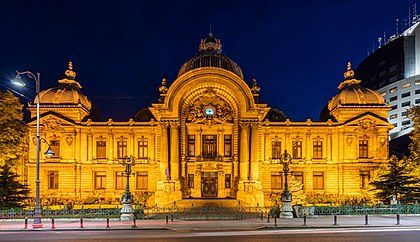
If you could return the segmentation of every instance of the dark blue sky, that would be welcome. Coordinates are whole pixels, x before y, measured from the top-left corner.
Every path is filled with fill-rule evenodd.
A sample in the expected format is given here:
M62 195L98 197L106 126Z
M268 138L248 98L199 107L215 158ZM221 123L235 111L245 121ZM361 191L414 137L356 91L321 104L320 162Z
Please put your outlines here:
M353 63L354 69L366 56L367 50L372 51L372 46L378 47L377 38L383 36L385 31L388 37L396 32L395 20L399 18L400 32L415 1L365 1L176 1L136 1L132 0L72 1L40 1L6 0L0 2L0 83L8 86L8 80L14 77L15 70L41 72L41 89L57 86L57 80L63 78L69 60L73 61L74 67L83 92L98 108L103 121L111 117L115 120L127 121L136 111L157 101L159 87L163 76L167 77L169 84L173 82L181 65L197 53L200 39L207 36L211 23L214 36L221 39L224 53L238 63L242 69L247 83L256 78L261 88L261 101L284 111L287 117L297 121L303 121L307 118L317 120L324 105L336 94L348 61ZM32 97L34 93L24 93Z

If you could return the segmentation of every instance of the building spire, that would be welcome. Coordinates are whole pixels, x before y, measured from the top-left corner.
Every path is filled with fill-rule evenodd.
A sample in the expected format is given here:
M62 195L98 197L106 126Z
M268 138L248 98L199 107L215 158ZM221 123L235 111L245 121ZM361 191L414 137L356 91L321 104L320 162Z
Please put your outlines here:
M344 81L340 83L339 87L337 88L341 89L346 86L350 85L359 84L361 81L354 78L354 74L355 74L351 67L351 62L348 62L347 65L347 70L344 74Z
M76 72L73 71L73 65L71 61L70 60L68 64L68 68L65 72L65 76L66 76L64 79L58 80L59 83L72 85L80 89L81 88L82 88L80 84L76 81L75 82Z

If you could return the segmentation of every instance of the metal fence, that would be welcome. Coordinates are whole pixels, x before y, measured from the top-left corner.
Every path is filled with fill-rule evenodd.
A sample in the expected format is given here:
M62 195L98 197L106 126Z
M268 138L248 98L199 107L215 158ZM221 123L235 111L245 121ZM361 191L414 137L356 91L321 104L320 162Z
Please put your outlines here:
M404 205L382 206L325 206L315 206L315 215L354 215L377 214L420 214L420 206L417 204L413 204L411 205Z
M172 220L236 220L243 219L258 218L263 210L263 208L257 207L245 207L241 206L233 207L201 207L179 208L175 205L168 207L158 207L146 208L134 206L136 218L139 219L164 219L168 217ZM105 209L100 207L96 209L88 208L90 209L54 209L54 210L47 208L41 211L42 217L47 218L106 218L119 217L120 215L121 208L107 208ZM12 209L8 210L0 210L0 219L14 219L33 218L34 210L25 210Z
M217 206L213 207L201 207L179 208L175 205L167 207L157 207L145 208L138 206L134 206L136 219L159 219L182 220L236 220L262 218L260 216L267 216L268 212L273 213L273 208L253 207L246 207L242 206L230 207ZM378 214L420 214L420 207L417 203L412 205L380 206L316 206L310 211L314 211L312 215L355 215ZM116 218L120 217L121 208L100 208L102 207L84 209L83 207L80 209L49 209L48 207L42 211L42 217L47 218ZM0 210L0 219L14 219L33 218L34 210L27 210L11 209L9 210Z

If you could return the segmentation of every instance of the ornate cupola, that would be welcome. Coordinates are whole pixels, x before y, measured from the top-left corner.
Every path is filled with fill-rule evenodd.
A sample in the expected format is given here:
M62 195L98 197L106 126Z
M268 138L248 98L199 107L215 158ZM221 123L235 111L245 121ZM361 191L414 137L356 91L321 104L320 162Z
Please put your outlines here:
M54 112L78 122L90 114L92 106L91 102L81 91L82 86L75 80L76 76L76 72L73 69L73 63L69 61L68 68L65 72L65 78L58 80L59 86L51 88L41 91L39 95L40 96L41 114L49 112ZM31 112L31 116L34 117L36 115L33 109L35 108L35 104L31 104L27 107ZM36 103L37 99L33 102Z
M347 120L347 117L354 117L356 113L364 112L369 111L374 111L376 106L381 110L385 107L385 103L383 97L377 92L373 90L360 86L361 80L354 79L354 72L351 68L351 64L349 61L347 65L347 70L344 74L344 79L338 87L339 91L328 103L328 109L331 115L336 118L339 122ZM387 111L385 112L380 111L380 116L387 117Z
M211 32L205 39L201 39L199 46L199 53L195 56L183 64L178 73L178 77L194 69L202 68L207 67L221 68L232 72L238 76L242 79L244 79L242 71L238 64L222 53L222 45L220 39L215 38Z

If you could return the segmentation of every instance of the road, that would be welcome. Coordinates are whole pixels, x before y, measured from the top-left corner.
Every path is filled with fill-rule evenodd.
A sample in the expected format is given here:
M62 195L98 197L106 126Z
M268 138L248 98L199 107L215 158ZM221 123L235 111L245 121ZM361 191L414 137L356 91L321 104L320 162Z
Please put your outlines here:
M42 231L27 231L5 232L0 232L0 241L108 241L163 241L161 242L169 241L173 242L182 241L193 241L208 242L212 241L222 242L241 241L245 242L264 241L326 241L324 242L335 241L345 242L350 241L378 241L382 242L409 241L420 241L420 228L399 227L397 228L338 228L308 229L257 230L253 231L222 231L224 232L212 231L207 232L199 231L193 231L185 229L176 231L158 230L93 230L55 231L48 230Z

